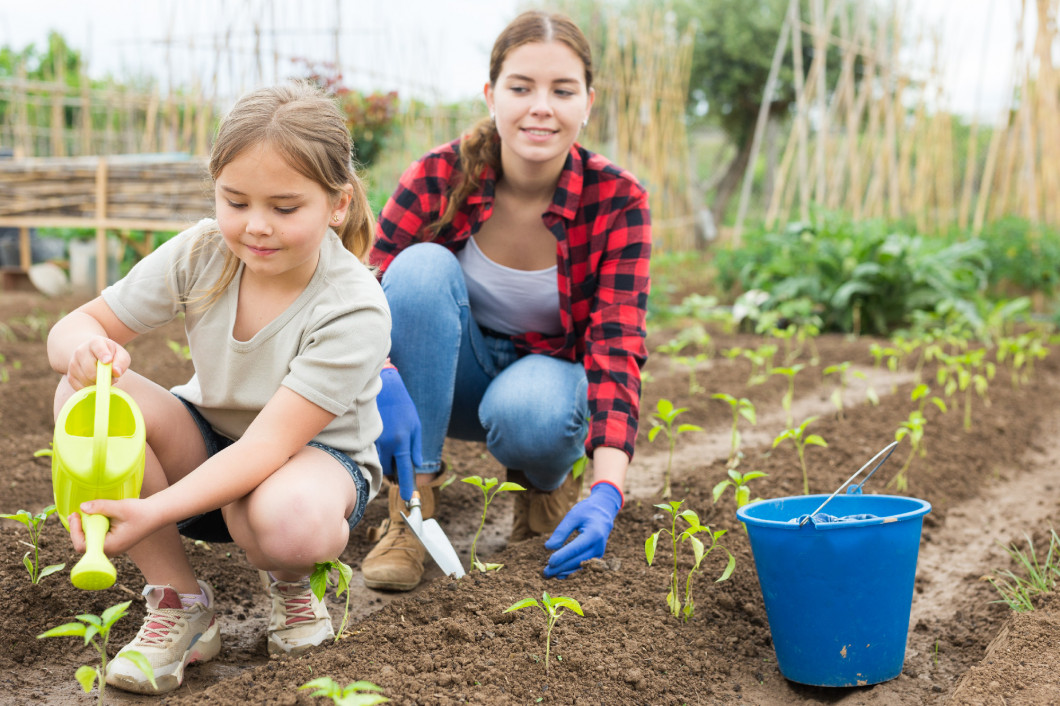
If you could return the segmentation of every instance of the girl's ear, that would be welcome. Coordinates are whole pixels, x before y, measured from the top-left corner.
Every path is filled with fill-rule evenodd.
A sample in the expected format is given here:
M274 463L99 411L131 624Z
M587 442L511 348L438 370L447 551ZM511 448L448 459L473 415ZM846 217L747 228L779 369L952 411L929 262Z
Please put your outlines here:
M588 121L595 98L595 88L589 88L588 93L588 101L586 110L585 115L585 121Z
M347 212L352 202L354 190L352 184L348 183L342 186L339 193L336 197L332 214L332 223L338 222L340 223L346 218Z
M485 82L483 91L488 110L491 117L494 113L494 99L492 86L489 82Z

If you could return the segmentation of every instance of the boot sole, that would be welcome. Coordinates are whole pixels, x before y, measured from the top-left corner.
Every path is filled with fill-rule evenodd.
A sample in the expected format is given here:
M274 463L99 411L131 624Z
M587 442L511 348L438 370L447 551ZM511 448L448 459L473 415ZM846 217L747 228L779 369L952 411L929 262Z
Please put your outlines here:
M407 583L400 583L389 581L375 581L362 576L364 584L367 588L377 590L400 591L410 591L418 586L421 580Z

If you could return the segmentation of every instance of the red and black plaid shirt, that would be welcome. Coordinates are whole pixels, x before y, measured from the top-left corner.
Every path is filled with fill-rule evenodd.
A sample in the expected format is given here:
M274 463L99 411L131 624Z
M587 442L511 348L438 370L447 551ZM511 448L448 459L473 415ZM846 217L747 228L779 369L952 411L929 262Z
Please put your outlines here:
M565 163L551 204L542 219L557 240L557 275L563 333L550 337L532 331L512 338L519 351L584 362L587 376L590 429L585 448L589 451L601 446L623 449L632 459L639 415L640 369L646 359L645 318L649 291L650 219L647 194L633 175L575 143ZM459 140L434 149L407 169L378 219L375 244L369 258L381 276L396 255L411 244L432 239L424 230L444 212L448 193L460 177ZM492 214L496 174L488 166L482 176L480 189L470 195L451 223L432 240L457 252Z

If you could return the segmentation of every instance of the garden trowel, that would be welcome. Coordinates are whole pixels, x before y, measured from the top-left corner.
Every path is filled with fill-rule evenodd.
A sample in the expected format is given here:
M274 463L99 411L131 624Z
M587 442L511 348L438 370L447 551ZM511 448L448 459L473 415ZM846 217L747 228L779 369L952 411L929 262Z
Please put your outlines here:
M111 388L111 364L97 363L97 385L83 388L68 399L60 411L55 424L52 454L52 473L53 489L58 515L68 530L68 517L75 512L80 513L80 503L98 499L118 500L139 497L144 475L146 445L144 420L136 404L126 392ZM102 515L80 514L86 541L86 553L71 571L71 581L76 587L87 590L100 590L110 587L116 579L116 569L103 552L104 540L109 528L109 519Z
M403 471L400 466L397 473L400 496L405 503L407 512L400 513L408 526L423 545L431 557L446 575L461 578L466 574L453 546L436 520L432 518L424 519L422 515L420 498L415 482L415 475L411 465L406 464Z

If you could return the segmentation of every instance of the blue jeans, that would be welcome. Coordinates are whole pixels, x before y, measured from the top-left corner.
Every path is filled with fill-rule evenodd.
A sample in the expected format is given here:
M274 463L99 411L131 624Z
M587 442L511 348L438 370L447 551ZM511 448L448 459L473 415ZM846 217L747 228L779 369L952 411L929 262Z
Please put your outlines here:
M466 287L459 262L447 248L434 243L420 243L406 248L392 261L381 281L393 316L391 360L398 369L419 414L422 426L423 465L416 470L421 474L439 471L445 437L485 442L490 453L505 467L521 470L535 487L546 492L560 487L574 463L584 454L584 443L588 430L587 382L583 364L535 354L520 357L509 337L492 332L484 333L471 316Z

